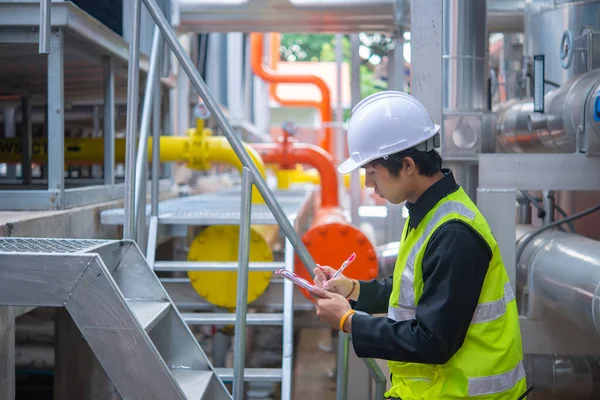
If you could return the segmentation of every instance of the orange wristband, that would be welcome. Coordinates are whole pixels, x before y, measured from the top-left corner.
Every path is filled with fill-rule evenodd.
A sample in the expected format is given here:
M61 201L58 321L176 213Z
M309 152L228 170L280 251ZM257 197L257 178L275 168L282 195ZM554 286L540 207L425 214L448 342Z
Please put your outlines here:
M355 314L356 311L352 309L350 309L343 315L340 321L340 325L339 326L341 331L345 333L349 333L345 331L343 327L347 319L350 315Z

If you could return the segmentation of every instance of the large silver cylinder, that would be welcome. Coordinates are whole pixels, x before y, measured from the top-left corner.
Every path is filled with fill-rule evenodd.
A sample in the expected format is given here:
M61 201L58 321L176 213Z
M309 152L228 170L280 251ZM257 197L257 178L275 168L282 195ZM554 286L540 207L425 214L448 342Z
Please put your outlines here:
M495 131L498 151L525 153L572 153L578 151L589 151L597 154L600 150L600 121L597 120L595 96L600 88L600 69L573 78L545 96L545 113L533 113L533 104L531 99L521 100L512 100L500 105L496 111L497 115Z
M598 18L600 11L600 2L565 1L532 0L525 3L525 35L524 50L526 55L530 57L537 54L544 54L546 62L545 67L545 78L560 85L574 76L573 65L565 69L561 66L560 57L562 35L564 31L570 30L573 37L578 35L583 27L588 26L598 29L600 22Z
M445 160L445 166L453 170L456 180L465 190L472 200L476 202L476 191L478 184L477 150L481 148L483 127L481 116L487 108L487 66L488 38L486 14L487 10L487 0L443 0L443 36L442 41L443 63L442 73L443 91L443 148L442 154Z
M575 234L552 231L547 231L536 236L525 248L520 258L517 262L517 277L518 287L517 293L524 293L528 295L530 304L536 304L540 303L556 312L582 329L600 334L600 242ZM527 313L535 313L538 311L529 309Z
M546 355L527 355L524 359L524 365L527 377L527 384L534 387L534 391L527 396L527 400L590 400L600 398L600 387L594 383L600 381L600 368L599 359L592 357L577 357Z
M486 107L487 57L488 41L486 20L487 2L483 0L444 0L444 12L443 26L444 32L442 45L443 57L443 105L444 111L483 111Z

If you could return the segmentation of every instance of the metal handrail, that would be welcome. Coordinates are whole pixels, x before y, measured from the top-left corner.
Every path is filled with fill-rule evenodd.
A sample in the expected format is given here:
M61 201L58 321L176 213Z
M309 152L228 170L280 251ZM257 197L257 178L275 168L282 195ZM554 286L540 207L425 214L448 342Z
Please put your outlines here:
M340 332L338 343L338 359L337 382L336 400L347 400L348 396L348 384L349 362L349 357L350 353L349 344L352 338L350 334ZM371 376L375 382L375 400L383 400L387 381L385 376L382 370L373 358L362 358Z
M249 242L251 215L251 187L255 185L279 224L293 249L307 269L310 275L314 277L313 270L316 266L310 254L295 231L280 205L250 157L236 133L183 48L155 0L133 0L131 6L132 21L130 31L127 106L125 175L127 181L124 206L124 238L134 240L136 215L143 207L136 207L136 190L141 199L141 191L136 189L136 177L142 173L145 157L141 157L135 162L135 151L138 111L140 28L141 3L143 2L165 40L178 60L181 66L207 107L215 117L217 122L235 153L243 165L242 174L243 185L242 192L239 251L239 259L236 316L236 336L234 346L234 376L233 395L236 400L243 400L245 337L243 332L246 324L249 251ZM153 145L153 163L157 164L158 153ZM148 79L147 85L154 85L154 79ZM157 211L157 203L153 200L153 211ZM140 143L140 147L147 145L147 135L144 143ZM153 183L158 177L153 173ZM146 97L144 104L150 102ZM140 152L144 155L147 149ZM154 139L158 135L155 130Z
M150 124L154 106L153 101L155 94L155 80L159 75L160 49L161 35L159 30L156 27L154 30L149 67L144 95L140 128L140 134L138 142L136 160L134 185L135 189L134 194L134 210L135 220L142 218L145 224L146 177L147 153L148 141L150 134ZM139 243L143 232L137 232L137 227L134 222L133 228L134 230L133 235ZM153 183L155 177L153 176Z
M317 266L290 222L270 189L246 151L239 137L226 118L218 103L213 96L189 57L183 48L155 0L142 0L148 11L161 31L163 36L202 99L207 107L215 117L218 124L236 154L244 166L249 169L254 183L285 234L292 244L297 255L307 268L310 275L314 277L313 269ZM138 28L138 34L131 36L132 40L139 40L139 28L134 21L131 29ZM136 59L139 60L139 43L130 46L137 49ZM132 138L133 130L127 135ZM133 124L129 123L128 127L133 128ZM128 114L128 120L133 117ZM127 97L134 98L133 94ZM138 73L136 68L133 73ZM129 86L128 91L133 90Z

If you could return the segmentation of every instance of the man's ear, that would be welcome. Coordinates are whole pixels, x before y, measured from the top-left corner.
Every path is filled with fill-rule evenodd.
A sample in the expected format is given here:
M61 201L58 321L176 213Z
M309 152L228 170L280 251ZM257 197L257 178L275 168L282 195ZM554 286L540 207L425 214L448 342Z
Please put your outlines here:
M416 172L416 165L414 161L411 157L404 157L402 161L403 167L404 172L408 175L410 175Z

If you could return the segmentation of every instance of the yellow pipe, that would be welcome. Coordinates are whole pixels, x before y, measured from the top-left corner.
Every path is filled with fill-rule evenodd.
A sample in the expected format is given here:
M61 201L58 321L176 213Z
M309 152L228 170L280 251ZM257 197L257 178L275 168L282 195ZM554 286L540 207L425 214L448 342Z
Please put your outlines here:
M304 170L301 165L297 165L295 169L291 170L279 169L274 165L273 165L278 182L278 189L289 189L290 184L295 183L309 183L319 185L320 183L320 176L317 170L314 168ZM361 188L364 188L365 180L365 172L362 168L359 173ZM343 178L344 184L346 188L350 188L350 175L344 175Z
M200 133L194 129L190 129L187 136L160 136L160 162L186 162L189 168L199 170L208 170L211 163L225 163L233 166L241 172L243 166L224 136L212 137L209 129L202 129ZM65 138L65 165L84 165L104 162L104 145L103 138ZM22 161L21 139L0 139L0 161L7 163L17 163ZM47 148L47 140L43 138L34 138L32 148L32 163L45 163L48 157ZM244 147L257 167L264 179L265 176L265 166L259 154L250 145L244 144ZM115 161L121 163L125 161L125 139L115 139ZM253 203L264 203L264 199L253 185ZM152 147L152 138L148 142L148 161L151 161Z

